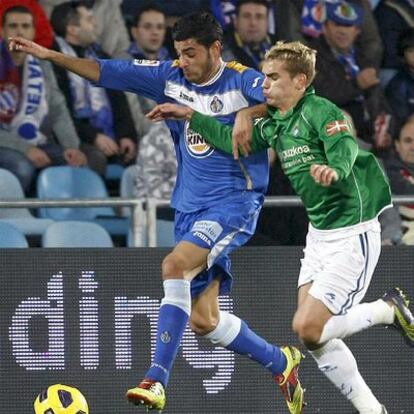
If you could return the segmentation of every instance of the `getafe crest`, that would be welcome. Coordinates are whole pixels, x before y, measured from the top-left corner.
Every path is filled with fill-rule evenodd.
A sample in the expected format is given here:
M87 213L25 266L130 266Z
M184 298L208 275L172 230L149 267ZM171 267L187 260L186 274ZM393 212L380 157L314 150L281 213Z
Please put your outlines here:
M223 102L216 96L214 96L210 104L210 108L213 113L219 113L223 108Z
M203 158L207 157L212 154L214 150L205 140L202 135L194 131L188 127L189 123L187 122L185 126L184 136L185 138L185 144L188 152L192 157L197 158Z

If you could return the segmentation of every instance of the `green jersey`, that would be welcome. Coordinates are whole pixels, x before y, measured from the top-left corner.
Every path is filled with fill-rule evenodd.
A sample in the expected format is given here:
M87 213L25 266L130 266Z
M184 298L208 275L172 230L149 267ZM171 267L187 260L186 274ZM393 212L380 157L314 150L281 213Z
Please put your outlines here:
M376 218L382 210L391 205L391 194L387 178L374 155L360 149L353 135L352 127L342 111L335 105L326 99L315 95L313 87L309 87L304 96L293 109L283 115L276 108L269 108L267 117L256 120L253 131L251 151L255 152L270 147L276 151L283 168L297 194L301 197L307 211L312 226L320 230L331 230L352 226ZM232 128L224 125L213 118L194 112L189 127L201 134L211 144L218 149L228 153L232 152ZM326 187L316 183L310 174L311 164L326 164L338 173L338 180Z

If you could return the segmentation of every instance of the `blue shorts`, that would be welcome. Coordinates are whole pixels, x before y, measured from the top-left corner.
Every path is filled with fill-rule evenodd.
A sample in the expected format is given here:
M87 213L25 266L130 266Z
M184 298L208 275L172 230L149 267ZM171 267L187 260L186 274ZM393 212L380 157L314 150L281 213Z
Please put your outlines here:
M228 294L231 290L232 280L230 254L234 249L246 243L254 233L264 197L256 193L244 192L239 197L223 200L222 204L187 214L176 210L175 221L175 238L177 243L181 241L188 241L200 247L210 249L207 259L207 269L194 278L191 284L191 296L195 297L202 293L215 278L221 278L220 295Z

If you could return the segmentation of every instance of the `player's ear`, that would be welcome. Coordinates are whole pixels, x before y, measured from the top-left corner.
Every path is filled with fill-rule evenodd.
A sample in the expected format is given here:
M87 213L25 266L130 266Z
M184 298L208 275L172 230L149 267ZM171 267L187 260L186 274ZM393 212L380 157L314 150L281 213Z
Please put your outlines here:
M213 52L215 57L217 57L221 56L222 50L222 43L217 40L211 45L210 50Z
M301 73L296 76L296 83L297 89L306 89L307 85L308 79L306 75L307 74Z

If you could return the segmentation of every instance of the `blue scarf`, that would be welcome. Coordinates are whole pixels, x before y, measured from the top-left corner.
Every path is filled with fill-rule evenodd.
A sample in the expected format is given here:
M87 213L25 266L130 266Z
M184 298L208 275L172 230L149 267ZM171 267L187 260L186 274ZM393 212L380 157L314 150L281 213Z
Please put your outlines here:
M85 79L71 72L68 72L71 93L75 118L89 118L91 125L100 130L106 135L115 139L113 120L113 114L109 99L105 89L93 85ZM55 37L58 43L62 52L71 56L77 57L76 53L72 47L61 37ZM98 58L93 48L90 47L86 49L85 58L96 59Z

